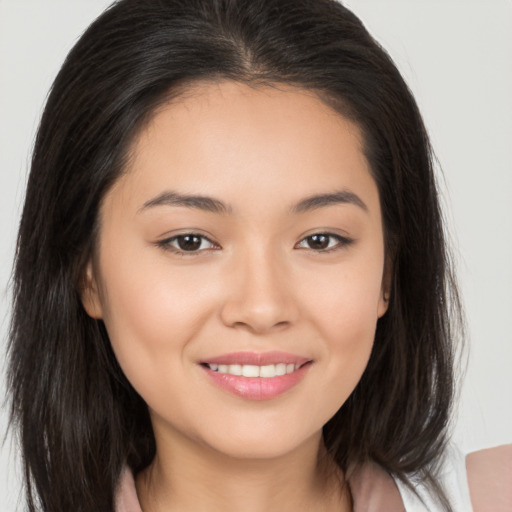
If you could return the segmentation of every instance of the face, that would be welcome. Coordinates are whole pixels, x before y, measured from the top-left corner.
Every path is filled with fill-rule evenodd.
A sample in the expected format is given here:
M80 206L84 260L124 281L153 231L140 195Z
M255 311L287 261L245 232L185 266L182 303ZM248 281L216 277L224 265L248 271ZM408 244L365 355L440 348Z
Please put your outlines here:
M378 318L386 312L384 277L384 242L378 191L364 156L359 128L320 101L313 93L291 88L251 87L230 82L198 85L185 96L162 107L135 141L129 168L103 199L97 254L87 271L88 287L83 294L84 307L91 316L103 319L118 361L129 380L148 405L157 438L182 439L236 457L269 457L281 455L320 435L322 426L333 416L355 388L369 359Z

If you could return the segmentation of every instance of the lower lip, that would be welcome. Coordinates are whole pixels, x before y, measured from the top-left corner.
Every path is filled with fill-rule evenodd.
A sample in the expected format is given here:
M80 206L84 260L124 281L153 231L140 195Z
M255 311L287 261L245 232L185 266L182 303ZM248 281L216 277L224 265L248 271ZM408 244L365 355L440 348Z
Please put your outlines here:
M207 367L203 366L202 367L212 382L221 388L237 396L251 400L269 400L275 398L289 390L295 386L303 379L312 364L310 362L303 365L292 373L269 378L255 377L247 377L239 376L213 371Z

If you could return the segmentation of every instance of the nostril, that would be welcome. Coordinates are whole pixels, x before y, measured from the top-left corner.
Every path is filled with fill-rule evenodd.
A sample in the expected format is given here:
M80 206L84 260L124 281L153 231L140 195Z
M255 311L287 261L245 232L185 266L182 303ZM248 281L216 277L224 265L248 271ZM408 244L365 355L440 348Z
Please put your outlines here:
M253 333L277 332L286 329L296 321L299 315L297 305L291 296L278 296L270 292L264 294L264 290L244 289L226 297L221 305L219 311L222 322L227 326L239 329L246 329Z

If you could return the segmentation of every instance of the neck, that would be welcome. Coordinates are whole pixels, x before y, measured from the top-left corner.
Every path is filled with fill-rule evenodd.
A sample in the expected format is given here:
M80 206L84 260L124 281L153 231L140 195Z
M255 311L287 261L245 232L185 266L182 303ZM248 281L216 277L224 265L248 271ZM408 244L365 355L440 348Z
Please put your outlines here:
M189 439L183 438L169 442L157 438L157 454L152 464L135 478L137 491L143 512L183 512L200 510L210 512L227 512L244 510L244 512L275 512L326 511L347 512L351 510L350 495L342 473L326 455L320 432L292 452L278 457L259 459L244 459L231 457L204 446L199 446Z

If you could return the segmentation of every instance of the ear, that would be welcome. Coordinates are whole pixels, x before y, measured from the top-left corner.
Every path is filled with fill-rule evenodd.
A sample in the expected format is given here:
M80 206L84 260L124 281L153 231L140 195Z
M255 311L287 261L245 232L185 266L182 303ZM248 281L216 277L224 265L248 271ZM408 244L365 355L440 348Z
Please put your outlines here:
M383 275L381 287L381 294L379 299L378 308L378 318L381 318L388 310L391 291L392 269L392 265L388 258L386 258Z
M95 319L102 319L103 314L99 291L98 284L94 270L92 260L89 260L80 284L80 294L82 303L85 310L89 316Z

